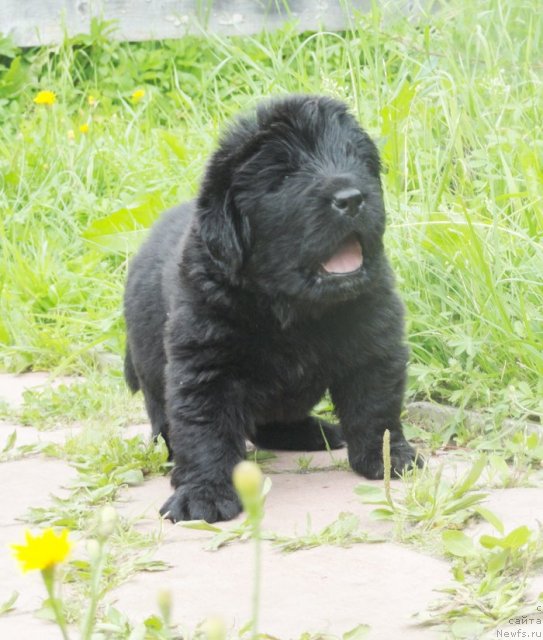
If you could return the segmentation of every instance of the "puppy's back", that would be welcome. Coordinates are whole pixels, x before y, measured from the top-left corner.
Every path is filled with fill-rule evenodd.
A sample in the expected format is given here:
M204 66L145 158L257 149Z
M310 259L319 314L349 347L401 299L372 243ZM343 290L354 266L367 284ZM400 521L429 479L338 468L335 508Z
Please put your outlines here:
M129 266L125 296L125 306L132 307L132 303L141 304L143 297L159 298L163 271L166 263L173 259L178 246L191 221L194 209L194 202L189 202L168 210L155 222L150 231L149 235L140 248Z
M190 202L166 211L156 222L129 267L124 300L124 309L127 331L127 348L125 364L125 373L129 387L135 391L139 386L138 381L143 377L158 381L162 379L164 366L163 339L164 324L167 316L167 302L165 298L164 286L165 272L177 272L178 266L179 246L191 221L194 210L194 203Z

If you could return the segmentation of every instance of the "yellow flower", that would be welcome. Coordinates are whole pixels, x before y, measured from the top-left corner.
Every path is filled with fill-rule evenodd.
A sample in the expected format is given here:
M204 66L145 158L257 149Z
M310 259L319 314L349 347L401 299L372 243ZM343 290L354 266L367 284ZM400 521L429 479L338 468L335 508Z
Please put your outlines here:
M28 530L25 532L26 544L22 545L11 545L15 557L19 563L23 572L37 569L42 571L50 568L64 561L71 550L72 544L68 539L69 529L63 529L58 536L51 527L41 533L35 536Z
M56 95L53 91L47 90L43 90L38 93L34 99L34 103L41 105L53 105L56 101Z
M89 95L87 99L88 105L90 106L94 106L97 104L97 100L93 95Z
M137 89L132 93L131 98L133 103L135 104L141 101L145 95L145 90L141 89Z
M82 134L86 134L89 130L89 125L88 123L84 123L79 126L79 130Z

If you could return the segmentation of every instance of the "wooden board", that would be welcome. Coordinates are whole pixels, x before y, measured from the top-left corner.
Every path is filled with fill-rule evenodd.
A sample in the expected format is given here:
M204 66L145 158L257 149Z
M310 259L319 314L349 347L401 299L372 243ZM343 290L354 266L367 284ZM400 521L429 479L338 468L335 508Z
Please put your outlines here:
M371 0L0 0L0 33L11 36L17 45L26 46L57 43L62 41L65 34L71 35L89 33L90 21L93 16L116 21L117 28L112 37L120 40L135 41L181 37L187 33L202 33L209 32L227 35L245 35L278 28L286 21L295 20L299 31L321 29L338 30L347 28L356 11L367 11L371 5ZM399 12L413 12L413 0L395 0Z

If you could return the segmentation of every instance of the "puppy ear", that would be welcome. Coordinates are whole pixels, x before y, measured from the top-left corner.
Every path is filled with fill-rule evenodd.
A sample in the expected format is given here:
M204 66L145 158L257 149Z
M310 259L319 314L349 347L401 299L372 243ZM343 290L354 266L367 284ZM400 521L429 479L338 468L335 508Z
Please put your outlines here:
M225 273L231 282L235 283L239 281L239 277L249 244L250 232L249 224L246 217L242 218L236 208L230 189L228 189L222 201L210 199L200 199L200 205L198 213L200 236L211 257L216 265Z
M228 129L219 142L218 148L212 156L207 166L197 202L197 217L199 222L201 238L215 264L225 273L232 283L239 282L241 269L250 246L250 227L248 218L239 212L235 202L233 186L236 171L255 153L261 143L257 124L254 118L241 118Z

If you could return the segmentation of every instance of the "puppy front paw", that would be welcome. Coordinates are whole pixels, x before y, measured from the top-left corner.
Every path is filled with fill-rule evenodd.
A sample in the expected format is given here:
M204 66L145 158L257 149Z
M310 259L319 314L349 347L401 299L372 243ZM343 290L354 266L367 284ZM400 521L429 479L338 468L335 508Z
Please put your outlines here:
M204 485L188 483L178 486L173 494L164 504L160 510L160 515L174 522L190 520L204 520L210 523L229 520L237 516L242 509L239 499L232 486L228 483L223 484L209 483Z
M382 453L382 442L375 441L368 443L358 451L349 450L349 462L354 471L369 479L382 479L384 474L384 469ZM391 476L400 476L405 469L415 466L421 468L424 463L422 458L417 452L405 439L401 433L391 433L390 451L391 463Z

